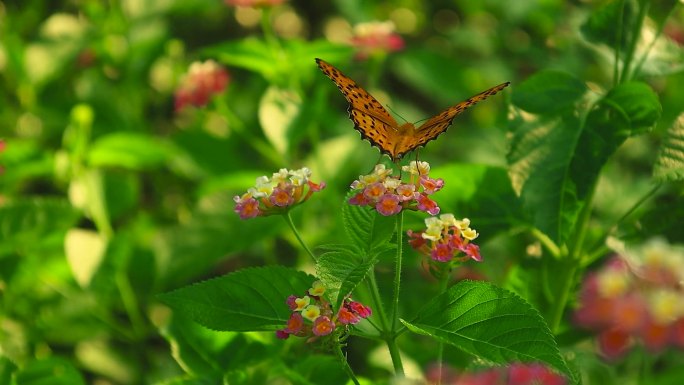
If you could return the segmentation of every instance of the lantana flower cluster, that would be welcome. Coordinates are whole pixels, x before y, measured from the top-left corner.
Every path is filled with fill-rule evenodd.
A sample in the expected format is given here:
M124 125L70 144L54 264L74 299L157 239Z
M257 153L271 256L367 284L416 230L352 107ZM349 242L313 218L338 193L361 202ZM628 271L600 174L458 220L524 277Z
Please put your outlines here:
M361 319L368 318L371 314L370 308L347 297L343 302L339 310L334 314L331 303L324 298L325 289L321 281L315 281L307 291L305 296L299 297L292 295L288 297L286 302L292 312L285 328L276 331L276 336L281 339L287 339L291 335L308 338L308 342L330 334L338 328L347 328L358 323Z
M270 177L262 176L256 178L255 186L249 188L245 194L234 197L235 205L234 211L239 214L241 219L247 219L259 216L265 216L284 213L293 207L306 201L315 192L321 191L325 186L325 182L315 183L310 180L311 170L305 167L297 170L281 169Z
M457 373L453 370L446 370L442 369L441 378L441 383L447 385L558 385L565 385L569 381L563 376L554 372L545 365L538 363L525 364L521 363L514 363L504 367L497 367L485 370L475 372ZM427 379L430 384L437 383L440 376L439 368L427 372Z
M657 352L669 346L684 348L684 285L684 248L672 246L660 239L655 239L635 249L631 249L609 260L606 265L599 270L587 276L582 285L580 299L580 307L576 310L575 319L580 325L596 331L599 351L607 358L614 359L627 352L634 343L640 342L650 351Z
M479 250L479 246L471 242L479 236L478 232L470 227L470 220L466 218L459 220L455 218L453 214L444 214L437 217L429 217L425 219L426 230L417 231L408 230L407 234L410 239L409 244L416 250L437 262L452 262L450 261L462 262L472 259L481 263L482 259ZM459 257L461 253L465 255Z
M183 77L175 93L175 110L179 111L190 105L198 107L206 105L214 94L222 93L229 81L229 75L225 68L221 66L213 60L208 60L203 62L193 62L190 66L187 73Z
M387 169L384 164L377 164L372 174L362 175L352 183L351 188L357 193L349 200L349 204L374 207L381 214L387 216L394 215L405 209L423 211L431 215L437 215L440 211L439 206L429 196L443 187L444 183L442 179L431 179L428 174L431 166L426 162L413 161L407 166L403 166L401 170L409 172L409 182L404 182L398 177L391 177L393 169Z
M395 24L391 21L375 21L356 24L353 29L353 34L350 42L352 46L356 47L357 50L356 59L365 59L377 53L388 53L401 50L404 46L404 42L400 35L395 32Z

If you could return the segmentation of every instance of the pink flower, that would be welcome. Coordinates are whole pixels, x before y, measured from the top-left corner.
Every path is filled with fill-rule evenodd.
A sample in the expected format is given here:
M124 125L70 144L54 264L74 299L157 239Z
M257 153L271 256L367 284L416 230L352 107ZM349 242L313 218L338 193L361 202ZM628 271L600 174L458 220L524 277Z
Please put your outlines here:
M198 107L206 105L209 101L211 96L222 92L227 86L229 79L229 75L225 69L212 60L202 62L195 62L190 65L188 72L182 79L180 85L176 91L175 96L175 107L176 111L180 111L187 106L192 105Z
M272 193L269 199L271 203L276 206L283 207L290 206L294 202L294 198L292 195L292 189L287 187L281 188L275 188Z
M426 194L432 194L442 189L444 185L444 180L440 178L436 179L432 179L426 176L421 176L420 181L421 187L422 185Z
M338 318L337 318L339 322L345 325L354 324L358 323L360 321L359 317L343 306L344 307L341 307L338 313Z
M417 206L419 210L427 212L431 215L435 215L439 214L440 210L435 201L432 200L425 195L424 194L416 193L416 201L418 202L418 206Z
M404 46L404 41L395 31L395 26L391 21L381 22L373 22L361 23L355 26L353 30L353 35L350 42L357 50L356 59L365 59L373 55L393 52L401 50Z
M361 302L349 301L348 305L352 312L353 312L357 315L362 318L368 318L372 313L371 309L368 307L360 303Z
M347 330L371 315L371 309L358 302L352 301L349 296L345 297L337 313L332 308L332 303L325 298L326 293L324 283L316 280L301 298L291 294L285 301L292 312L284 328L276 331L276 336L281 339L287 339L290 334L306 338L308 342L312 342L321 337L331 334L336 328L341 327ZM285 173L281 173L279 177L284 177Z
M449 245L444 243L437 243L433 248L431 252L431 258L436 261L443 262L447 262L452 259L453 255L453 251Z
M619 329L608 329L599 334L597 340L600 350L607 359L616 359L623 355L628 349L630 347L631 341L629 334Z
M325 182L315 183L310 180L311 173L309 169L305 167L298 170L289 170L284 168L275 173L272 177L262 176L257 178L254 186L248 189L247 193L233 198L236 203L234 211L240 215L241 219L246 219L258 216L266 216L285 213L293 207L306 201L311 197L313 193L321 191L325 186Z
M241 219L246 219L255 217L260 214L259 203L256 199L249 197L242 199L236 196L234 200L236 201L236 205L234 211L239 215Z
M431 261L443 263L453 261L459 263L471 259L481 263L482 257L480 254L479 246L471 242L478 236L476 231L470 227L470 221L466 218L458 220L451 214L443 214L438 217L430 217L425 220L426 229L419 231L407 231L410 246L425 256L429 256ZM459 256L460 253L466 254L463 256Z
M264 7L268 7L278 5L284 2L286 0L224 0L225 4L231 6L250 7L257 8Z
M324 336L330 334L335 328L335 324L326 316L319 316L314 322L312 330L314 335L319 336Z
M304 324L303 315L299 312L293 312L290 317L284 330L291 334L296 334L302 330Z
M294 296L295 295L291 295L287 298L286 302L290 310L294 310L298 309L298 305L297 305L296 301L298 297Z
M404 166L401 170L406 170L409 181L405 182L401 179L391 176L392 170L387 168L382 164L378 164L371 174L361 176L350 185L355 194L348 201L351 205L371 206L383 215L388 216L401 212L403 209L424 211L432 215L439 213L439 208L435 202L427 197L433 192L438 190L444 184L441 179L436 180L428 178L429 166L428 162L420 162L412 161L408 166ZM423 184L427 185L431 190L425 190Z
M402 208L399 198L393 194L384 194L378 201L375 207L378 212L384 216L388 216L396 214L400 212Z

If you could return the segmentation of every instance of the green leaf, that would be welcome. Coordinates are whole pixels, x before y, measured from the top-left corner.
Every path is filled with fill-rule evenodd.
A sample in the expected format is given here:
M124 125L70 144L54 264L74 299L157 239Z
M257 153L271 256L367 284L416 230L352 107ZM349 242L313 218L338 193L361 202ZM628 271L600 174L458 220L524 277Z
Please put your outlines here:
M572 109L575 103L583 96L587 89L586 84L572 75L564 72L553 70L547 70L536 73L514 88L512 95L512 103L524 110L532 113L553 115L565 110Z
M462 281L452 287L446 292L433 299L419 312L419 316L410 322L402 321L412 332L429 336L457 347L480 358L499 364L515 362L543 362L572 378L570 370L562 358L552 334L540 314L526 302L515 294L485 282L475 281Z
M64 200L41 198L39 199L25 199L7 202L0 207L0 250L0 256L7 253L14 252L24 253L47 246L62 247L64 235L69 228L73 226L78 218L78 213Z
M622 55L626 54L626 49L628 42L633 40L633 27L636 22L636 5L633 0L625 0L623 1L610 1L603 4L594 11L581 27L581 31L584 37L589 41L598 44L603 43L614 49L619 49Z
M373 267L378 259L375 258L364 260L352 248L341 251L331 251L320 255L316 267L317 274L328 290L328 297L335 309L339 308L345 296L349 294L362 282L366 275Z
M288 133L299 115L302 108L302 101L298 94L291 90L272 86L267 89L263 95L259 103L259 121L265 136L276 150L283 156L289 148L289 138Z
M661 181L681 181L684 177L684 114L681 114L669 129L660 147L658 158L656 160L653 174L655 178Z
M210 330L182 316L174 316L169 323L162 330L162 334L169 342L173 348L172 353L174 358L186 372L194 376L213 379L213 383L219 382L226 372L245 368L260 361L269 354L267 346L245 333L229 332L221 332Z
M655 125L661 114L661 107L657 96L647 84L640 82L630 82L619 85L608 93L604 98L599 101L586 118L584 129L579 138L576 150L570 166L570 178L576 183L578 198L583 200L596 182L602 168L610 157L627 138L643 133Z
M90 164L94 166L105 167L121 167L133 170L144 170L158 167L164 164L171 156L173 152L172 147L169 143L160 140L146 135L129 132L115 132L102 137L93 143L88 156Z
M376 210L365 206L350 205L347 200L352 196L353 193L349 193L342 206L342 216L344 225L348 235L355 246L362 250L369 256L373 253L374 249L379 248L383 249L385 244L391 239L394 233L396 220L395 216L385 216L378 214Z
M79 371L75 368L71 362L63 358L55 357L51 357L45 359L29 361L23 369L16 374L15 383L18 385L85 385L85 381Z
M511 182L505 168L484 165L452 163L446 166L435 168L432 172L445 180L449 181L439 193L438 200L443 213L452 213L458 217L468 217L478 232L489 238L499 231L507 231L524 220L524 214L519 200L511 186Z
M579 120L573 116L566 116L562 118L534 120L526 122L516 120L510 121L510 128L513 132L510 148L507 158L509 163L509 174L513 188L521 197L523 209L532 220L532 224L556 242L564 241L572 228L582 203L577 200L574 182L567 177L570 164L581 128Z
M289 295L302 295L313 283L314 277L298 271L278 266L245 269L217 278L195 284L160 295L161 300L176 311L213 330L232 331L265 331L283 328L290 316L291 312L285 301Z

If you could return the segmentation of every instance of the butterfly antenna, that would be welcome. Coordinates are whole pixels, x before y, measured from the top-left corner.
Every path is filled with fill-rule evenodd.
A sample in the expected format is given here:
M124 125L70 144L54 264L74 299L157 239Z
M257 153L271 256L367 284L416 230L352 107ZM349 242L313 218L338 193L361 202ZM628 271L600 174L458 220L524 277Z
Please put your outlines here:
M404 117L399 114L388 104L384 105L395 115L399 117L401 119L408 123L408 122Z

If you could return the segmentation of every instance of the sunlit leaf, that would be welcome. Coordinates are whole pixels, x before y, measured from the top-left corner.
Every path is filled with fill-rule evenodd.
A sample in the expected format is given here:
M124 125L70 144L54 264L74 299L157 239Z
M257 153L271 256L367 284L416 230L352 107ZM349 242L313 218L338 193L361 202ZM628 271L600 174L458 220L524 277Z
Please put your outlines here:
M177 312L192 319L200 324L213 330L232 331L265 331L283 328L290 316L291 312L285 301L291 295L301 295L310 288L314 278L302 272L278 266L245 269L223 276L191 285L160 295L161 300Z
M658 157L655 164L654 173L654 178L664 181L676 181L684 179L684 115L682 113L668 131L661 145Z
M413 332L433 337L478 357L499 364L518 362L543 362L572 378L571 372L561 356L552 334L540 314L521 298L512 293L485 282L463 281L452 287L445 293L429 301L414 320L402 322Z

